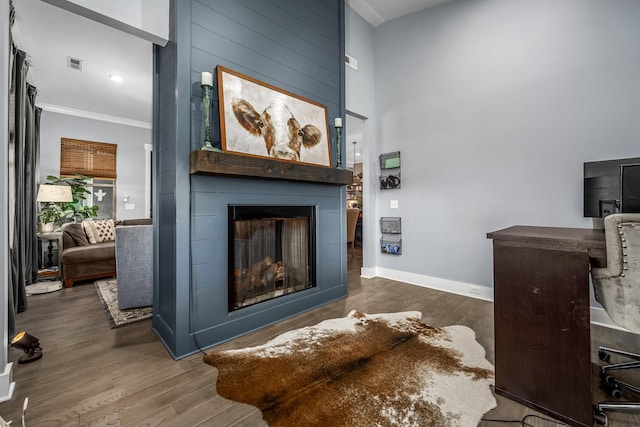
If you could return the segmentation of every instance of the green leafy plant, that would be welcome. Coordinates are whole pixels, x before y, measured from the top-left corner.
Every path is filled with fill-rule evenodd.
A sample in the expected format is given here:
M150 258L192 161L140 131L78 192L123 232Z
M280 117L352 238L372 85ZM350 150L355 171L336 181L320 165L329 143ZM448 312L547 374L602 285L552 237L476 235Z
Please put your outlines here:
M95 205L93 206L81 205L76 207L75 211L73 211L73 217L81 220L96 217L99 206Z
M92 193L87 188L92 178L81 174L78 174L73 177L57 177L52 175L46 176L49 183L56 185L70 185L73 199L70 203L58 203L64 212L64 218L80 221L97 216L98 206L88 206L86 202L86 197Z
M66 217L66 214L60 203L47 203L41 210L38 214L38 217L43 224L53 223L56 225L60 223L62 219Z

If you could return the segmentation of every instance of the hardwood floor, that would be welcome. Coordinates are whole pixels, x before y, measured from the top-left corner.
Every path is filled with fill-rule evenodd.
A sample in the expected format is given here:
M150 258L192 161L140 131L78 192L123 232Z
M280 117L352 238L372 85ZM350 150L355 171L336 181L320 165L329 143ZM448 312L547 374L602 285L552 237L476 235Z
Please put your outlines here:
M26 365L16 364L22 352L9 348L9 360L15 361L13 376L16 386L14 399L0 404L0 416L18 426L24 398L30 398L26 418L28 427L57 426L265 426L257 409L221 398L216 393L215 385L217 373L215 369L203 363L201 353L175 362L151 330L151 320L144 321L113 330L109 328L92 283L84 283L54 293L29 297L29 310L17 316L17 330L25 330L40 339L44 354L42 360ZM493 307L492 303L382 279L363 279L359 278L361 255L358 250L348 272L349 297L224 344L217 348L239 348L263 343L282 332L304 326L315 324L324 319L345 316L352 308L372 313L413 310L422 311L424 322L434 326L461 324L474 329L478 340L487 351L487 358L493 363ZM602 343L640 350L640 339L636 335L593 326L593 361L597 363L597 345ZM516 420L537 412L497 395L498 406L484 418ZM640 425L640 417L633 417L628 414L611 414L610 426ZM554 426L559 424L532 419L527 421L530 426ZM482 426L505 425L483 420Z

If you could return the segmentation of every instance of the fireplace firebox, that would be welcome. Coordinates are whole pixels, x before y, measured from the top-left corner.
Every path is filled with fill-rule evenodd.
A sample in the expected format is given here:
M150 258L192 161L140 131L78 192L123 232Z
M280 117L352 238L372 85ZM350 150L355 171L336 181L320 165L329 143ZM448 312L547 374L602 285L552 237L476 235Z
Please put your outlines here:
M229 262L228 278L229 312L233 311L278 297L316 287L315 222L315 206L280 206L228 205Z

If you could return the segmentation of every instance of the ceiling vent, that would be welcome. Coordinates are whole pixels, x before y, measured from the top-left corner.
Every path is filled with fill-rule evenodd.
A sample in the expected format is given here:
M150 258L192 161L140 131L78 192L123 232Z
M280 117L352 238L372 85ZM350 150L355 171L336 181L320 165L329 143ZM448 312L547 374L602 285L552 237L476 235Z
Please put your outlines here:
M81 71L82 69L82 60L70 57L67 57L67 64L69 68Z

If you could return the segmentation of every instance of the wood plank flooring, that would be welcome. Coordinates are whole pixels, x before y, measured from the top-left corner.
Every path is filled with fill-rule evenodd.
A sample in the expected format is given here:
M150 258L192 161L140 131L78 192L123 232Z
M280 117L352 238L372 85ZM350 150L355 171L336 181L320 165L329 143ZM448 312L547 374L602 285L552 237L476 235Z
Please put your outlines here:
M69 426L264 426L260 412L251 406L229 401L217 395L215 385L218 371L202 362L202 353L175 362L151 330L151 321L147 320L116 329L109 328L92 283L84 283L54 293L29 297L29 310L17 316L17 330L25 330L40 339L44 354L42 360L26 365L16 364L22 352L9 348L9 361L15 361L13 375L16 386L14 399L0 404L0 416L18 426L24 398L30 398L26 418L28 427ZM487 351L487 358L493 363L493 303L486 302L383 279L363 279L359 277L361 253L357 251L348 271L349 297L224 344L217 348L238 348L261 344L284 331L315 324L324 319L345 316L352 308L372 313L417 310L423 312L423 322L434 326L465 325L476 331L477 339ZM592 330L593 361L597 364L597 345L601 343L614 347L620 346L629 350L640 349L640 339L636 335L595 326ZM497 395L498 407L484 416L488 419L518 420L537 412ZM611 414L610 426L640 425L640 417L627 414ZM555 426L559 424L529 418L527 426ZM481 426L497 426L506 424L484 421Z

